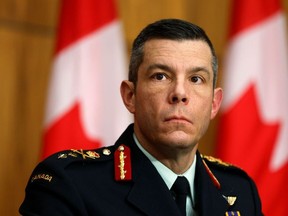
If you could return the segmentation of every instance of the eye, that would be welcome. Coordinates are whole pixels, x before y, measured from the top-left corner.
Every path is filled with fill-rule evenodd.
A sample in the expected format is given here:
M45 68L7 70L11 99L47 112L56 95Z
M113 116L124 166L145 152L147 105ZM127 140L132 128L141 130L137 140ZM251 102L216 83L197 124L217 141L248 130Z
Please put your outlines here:
M167 76L165 74L161 73L157 73L155 74L151 77L157 80L166 80L167 78Z
M191 76L191 81L194 83L198 84L203 83L203 79L199 76L193 76L192 78Z

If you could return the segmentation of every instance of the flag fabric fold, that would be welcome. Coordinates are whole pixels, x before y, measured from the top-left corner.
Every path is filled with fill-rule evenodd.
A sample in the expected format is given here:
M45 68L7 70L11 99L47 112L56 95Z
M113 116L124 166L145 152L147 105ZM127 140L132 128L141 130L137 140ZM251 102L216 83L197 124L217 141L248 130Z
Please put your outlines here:
M231 25L223 75L224 98L218 131L218 135L216 147L216 154L223 159L243 168L256 181L262 202L264 214L270 216L288 214L288 199L286 195L288 191L288 184L285 183L288 176L288 80L286 21L279 0L257 0L253 1L245 0L234 0L232 4L232 10Z
M121 23L118 17L115 2L111 0L62 0L60 14L57 39L55 53L49 86L46 112L44 126L44 141L42 153L42 159L56 152L67 149L85 149L96 148L101 146L114 144L115 140L127 126L130 120L130 117L123 104L120 95L120 84L127 76L126 54Z

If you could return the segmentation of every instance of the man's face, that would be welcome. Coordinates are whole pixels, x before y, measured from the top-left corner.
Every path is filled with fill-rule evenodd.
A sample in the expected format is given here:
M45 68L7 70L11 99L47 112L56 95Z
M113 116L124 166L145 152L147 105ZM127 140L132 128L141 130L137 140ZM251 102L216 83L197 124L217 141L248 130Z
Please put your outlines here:
M220 105L222 97L222 89L213 89L212 55L209 47L204 41L187 40L179 41L154 39L147 42L144 47L144 56L143 61L138 70L138 79L135 91L131 97L131 106L127 109L134 114L135 133L141 144L155 156L158 152L164 149L176 150L177 149L193 149L203 135L206 131L210 121L216 114ZM214 93L217 97L212 97Z

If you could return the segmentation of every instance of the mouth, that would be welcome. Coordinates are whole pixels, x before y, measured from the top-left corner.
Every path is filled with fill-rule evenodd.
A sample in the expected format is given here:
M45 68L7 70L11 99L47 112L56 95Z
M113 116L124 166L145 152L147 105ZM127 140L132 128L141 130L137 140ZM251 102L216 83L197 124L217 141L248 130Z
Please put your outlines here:
M182 123L190 123L190 124L192 123L189 119L184 116L171 116L167 118L165 118L165 122L169 122Z

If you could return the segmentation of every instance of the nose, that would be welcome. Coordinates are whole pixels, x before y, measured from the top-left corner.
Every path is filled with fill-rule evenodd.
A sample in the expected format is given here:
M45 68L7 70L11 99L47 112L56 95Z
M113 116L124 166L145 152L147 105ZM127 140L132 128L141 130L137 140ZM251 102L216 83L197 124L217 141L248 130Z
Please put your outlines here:
M170 94L169 98L169 102L172 104L182 103L184 104L188 104L189 100L186 88L185 87L185 83L179 82L177 82L173 87Z

